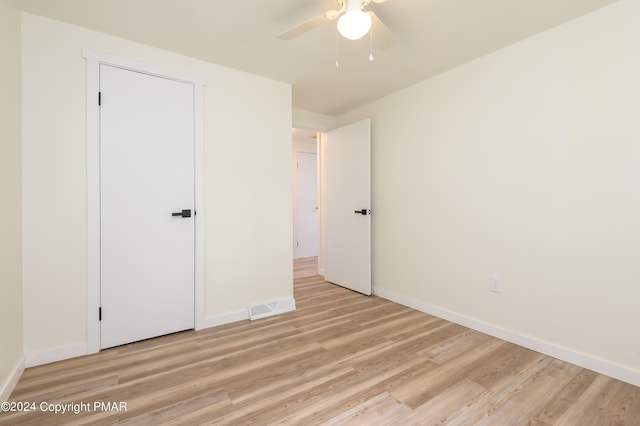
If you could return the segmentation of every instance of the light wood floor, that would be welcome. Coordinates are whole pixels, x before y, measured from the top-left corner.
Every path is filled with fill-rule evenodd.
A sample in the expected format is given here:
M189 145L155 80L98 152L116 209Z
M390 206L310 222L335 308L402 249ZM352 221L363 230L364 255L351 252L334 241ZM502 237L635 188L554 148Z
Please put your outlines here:
M327 283L315 274L315 258L295 262L295 295L298 311L252 322L245 321L196 332L184 332L104 351L98 354L27 369L10 400L56 403L107 401L127 402L127 412L105 412L56 415L42 412L0 414L0 424L150 424L234 424L311 424L402 425L416 424L497 425L640 425L640 388L607 377L376 297L366 297Z

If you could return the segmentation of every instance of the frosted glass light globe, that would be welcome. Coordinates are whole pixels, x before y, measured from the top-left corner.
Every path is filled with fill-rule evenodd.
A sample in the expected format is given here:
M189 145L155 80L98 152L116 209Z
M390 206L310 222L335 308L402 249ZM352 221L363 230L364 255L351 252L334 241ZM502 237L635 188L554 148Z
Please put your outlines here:
M340 17L337 25L339 33L346 38L352 40L356 40L364 36L370 30L372 21L369 15L361 10L350 10Z

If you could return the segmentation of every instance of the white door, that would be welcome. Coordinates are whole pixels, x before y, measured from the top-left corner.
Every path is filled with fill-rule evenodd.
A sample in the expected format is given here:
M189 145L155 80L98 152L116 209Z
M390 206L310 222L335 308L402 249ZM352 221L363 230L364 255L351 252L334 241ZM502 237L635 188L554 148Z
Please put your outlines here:
M295 243L294 250L296 259L301 258L318 256L318 235L319 229L318 214L317 171L317 153L296 152L296 178Z
M326 256L325 267L325 280L349 288L367 295L371 295L371 235L370 162L370 120L368 119L331 131L327 135L325 195Z
M194 89L190 84L101 64L100 71L101 234L101 347L106 348L187 329L194 328Z

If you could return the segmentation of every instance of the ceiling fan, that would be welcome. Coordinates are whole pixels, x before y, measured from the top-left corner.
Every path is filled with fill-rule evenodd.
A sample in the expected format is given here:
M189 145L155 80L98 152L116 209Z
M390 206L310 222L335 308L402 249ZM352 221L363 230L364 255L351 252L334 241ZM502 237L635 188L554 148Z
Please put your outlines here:
M388 0L336 0L339 7L337 10L329 10L322 14L316 17L306 21L287 31L277 36L284 40L291 40L323 24L338 19L338 32L346 38L353 40L357 40L367 34L373 26L373 42L380 48L385 49L390 47L395 43L396 38L392 33L373 11L365 9L371 2L376 3L384 3Z

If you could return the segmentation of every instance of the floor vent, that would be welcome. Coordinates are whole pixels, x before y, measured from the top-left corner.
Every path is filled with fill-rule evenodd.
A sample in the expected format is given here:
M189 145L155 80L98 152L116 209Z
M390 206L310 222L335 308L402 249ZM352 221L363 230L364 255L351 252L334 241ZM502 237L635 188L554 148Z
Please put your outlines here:
M249 305L249 318L252 320L263 318L295 310L295 302L293 298L289 299L283 299L276 301L261 304L253 305Z

